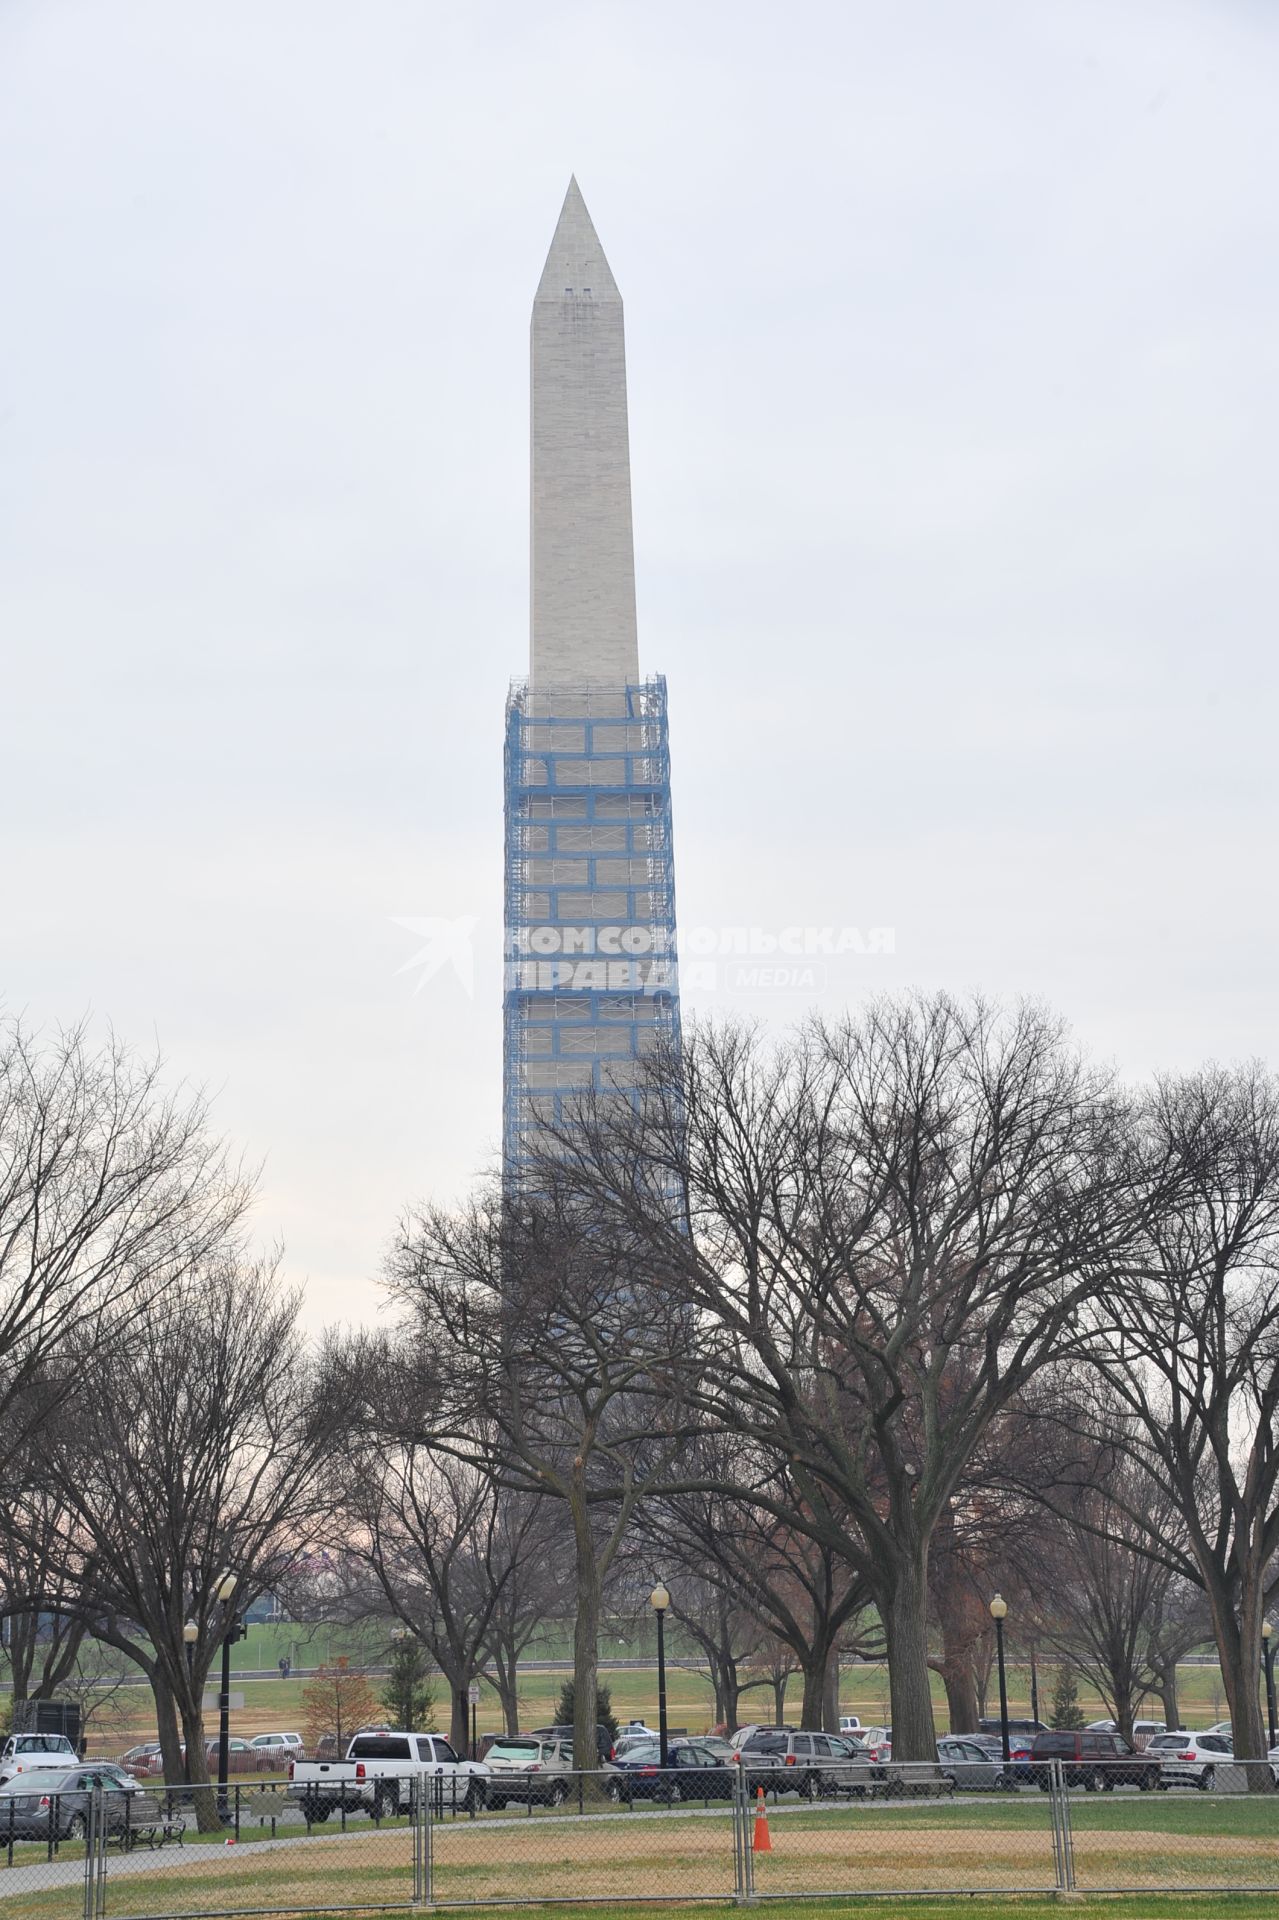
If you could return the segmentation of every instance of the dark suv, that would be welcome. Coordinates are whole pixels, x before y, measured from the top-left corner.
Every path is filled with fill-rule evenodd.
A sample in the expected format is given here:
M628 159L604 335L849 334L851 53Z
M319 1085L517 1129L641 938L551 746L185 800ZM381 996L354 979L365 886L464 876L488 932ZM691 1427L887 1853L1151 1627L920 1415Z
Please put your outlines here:
M1162 1784L1162 1768L1159 1759L1138 1751L1116 1733L1093 1730L1074 1731L1054 1730L1037 1734L1031 1747L1031 1767L1042 1790L1048 1791L1050 1783L1048 1761L1061 1760L1066 1786L1083 1786L1087 1791L1110 1790L1120 1785L1134 1785L1146 1792Z

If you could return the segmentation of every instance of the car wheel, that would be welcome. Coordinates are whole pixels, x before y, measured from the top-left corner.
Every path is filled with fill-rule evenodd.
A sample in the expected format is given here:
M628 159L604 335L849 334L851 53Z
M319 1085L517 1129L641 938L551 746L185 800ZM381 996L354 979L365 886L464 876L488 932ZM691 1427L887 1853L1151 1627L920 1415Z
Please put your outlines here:
M330 1807L326 1800L312 1800L303 1804L303 1810L308 1822L315 1824L321 1824L328 1820Z
M673 1805L680 1803L683 1797L679 1780L674 1780L669 1783L664 1795L668 1803Z
M608 1798L616 1804L621 1802L623 1798L623 1792L622 1783L616 1779L609 1782L606 1790Z
M1204 1791L1215 1791L1216 1783L1215 1768L1211 1766L1206 1766L1201 1773L1199 1781L1199 1788Z
M1140 1791L1145 1792L1150 1790L1156 1783L1150 1774L1144 1772L1140 1777L1138 1783Z
M821 1795L821 1783L819 1777L815 1774L809 1774L803 1780L800 1787L801 1797L815 1802Z
M70 1817L67 1826L66 1838L70 1840L83 1841L87 1836L87 1824L84 1814L76 1813Z
M472 1815L484 1809L486 1797L484 1786L480 1780L472 1777L467 1789L463 1804L464 1811Z
M551 1805L558 1808L564 1805L568 1796L568 1789L566 1784L558 1781L551 1790L550 1799Z

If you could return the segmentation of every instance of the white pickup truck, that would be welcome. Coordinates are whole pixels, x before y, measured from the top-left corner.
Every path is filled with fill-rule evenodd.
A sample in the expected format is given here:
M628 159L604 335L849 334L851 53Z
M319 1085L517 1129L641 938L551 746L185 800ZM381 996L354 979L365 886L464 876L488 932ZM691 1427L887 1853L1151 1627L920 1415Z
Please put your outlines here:
M79 1757L72 1742L64 1735L23 1733L10 1736L0 1748L0 1784L22 1771L74 1764Z
M330 1762L295 1760L290 1765L289 1796L299 1802L309 1822L324 1822L334 1810L365 1811L382 1818L409 1810L413 1778L426 1777L434 1782L433 1805L444 1810L478 1811L485 1807L490 1769L482 1763L460 1759L448 1740L436 1734L413 1734L390 1731L365 1731L352 1738L344 1760Z

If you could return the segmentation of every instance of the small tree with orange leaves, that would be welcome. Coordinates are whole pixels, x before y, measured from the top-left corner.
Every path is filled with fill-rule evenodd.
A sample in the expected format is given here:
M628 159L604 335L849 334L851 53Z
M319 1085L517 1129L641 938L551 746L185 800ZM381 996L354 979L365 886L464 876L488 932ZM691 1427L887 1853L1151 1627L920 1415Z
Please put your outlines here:
M325 1734L335 1734L337 1743L337 1757L342 1758L348 1740L362 1727L379 1721L379 1702L364 1672L351 1669L348 1657L344 1656L318 1667L303 1689L302 1700L304 1726L309 1746L314 1751Z

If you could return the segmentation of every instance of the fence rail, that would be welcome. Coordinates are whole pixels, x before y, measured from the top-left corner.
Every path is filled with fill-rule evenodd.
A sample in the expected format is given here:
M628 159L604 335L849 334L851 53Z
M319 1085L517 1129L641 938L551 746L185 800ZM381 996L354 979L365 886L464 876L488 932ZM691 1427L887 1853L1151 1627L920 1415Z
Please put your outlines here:
M209 1920L228 1915L345 1913L518 1904L696 1901L743 1904L813 1897L1069 1892L1279 1890L1279 1795L1267 1767L1219 1767L1199 1784L1132 1765L1076 1776L1058 1759L1043 1767L978 1760L815 1769L717 1762L696 1767L488 1772L482 1796L459 1792L447 1775L380 1776L319 1819L305 1787L276 1783L124 1790L86 1782L60 1792L0 1794L0 1920Z

